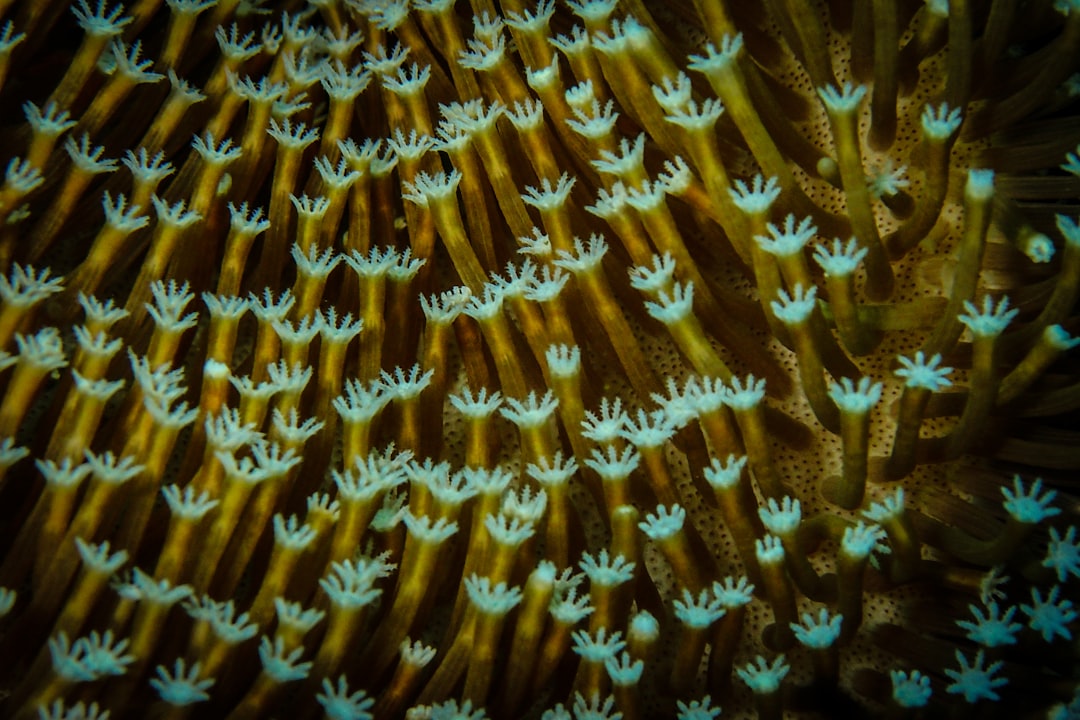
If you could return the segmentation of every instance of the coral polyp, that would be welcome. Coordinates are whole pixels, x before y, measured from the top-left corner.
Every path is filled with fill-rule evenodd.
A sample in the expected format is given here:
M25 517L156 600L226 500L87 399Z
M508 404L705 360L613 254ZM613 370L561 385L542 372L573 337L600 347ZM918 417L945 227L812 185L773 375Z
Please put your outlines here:
M548 718L965 716L975 712L1062 718L1080 715L1074 598L1080 571L1076 490L1080 266L1080 7L1074 2L634 0L139 0L126 7L103 0L0 0L0 302L0 715L15 718Z

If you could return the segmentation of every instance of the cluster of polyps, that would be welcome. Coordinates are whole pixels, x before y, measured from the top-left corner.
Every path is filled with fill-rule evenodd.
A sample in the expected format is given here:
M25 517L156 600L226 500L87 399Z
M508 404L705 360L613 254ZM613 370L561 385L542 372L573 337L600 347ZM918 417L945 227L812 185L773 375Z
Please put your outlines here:
M1069 483L1049 475L1080 464L1072 434L1036 424L1075 409L1078 383L1068 359L1080 282L1080 229L1071 214L1080 172L1073 121L1080 14L1074 2L909 7L899 3L688 3L662 8L639 2L529 0L316 0L280 18L237 0L172 0L118 5L0 0L0 106L23 109L27 121L0 139L7 170L0 191L0 499L5 526L0 581L2 715L87 718L195 715L371 717L512 717L546 705L545 717L716 717L723 707L755 706L760 717L890 704L895 711L993 701L1074 712L1071 585L1080 573L1074 503L1055 501ZM903 593L909 587L966 594L962 603L917 602ZM870 613L883 602L926 623L906 626Z

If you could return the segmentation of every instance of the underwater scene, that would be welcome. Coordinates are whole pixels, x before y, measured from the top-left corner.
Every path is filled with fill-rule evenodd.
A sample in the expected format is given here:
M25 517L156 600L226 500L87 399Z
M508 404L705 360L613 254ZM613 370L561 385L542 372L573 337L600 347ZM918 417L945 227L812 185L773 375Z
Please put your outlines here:
M933 718L1080 719L1080 352L1080 0L0 0L0 628L0 717L16 720L500 719Z

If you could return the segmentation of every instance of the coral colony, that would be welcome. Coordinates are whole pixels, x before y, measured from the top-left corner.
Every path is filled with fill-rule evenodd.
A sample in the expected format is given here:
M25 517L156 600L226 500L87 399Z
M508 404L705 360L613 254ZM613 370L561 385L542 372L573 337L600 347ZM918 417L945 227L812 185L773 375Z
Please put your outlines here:
M1080 4L1075 0L766 0L263 0L0 0L0 414L0 716L21 720L156 718L460 718L971 717L1080 718L1077 630L1080 367L1068 351L1080 342Z

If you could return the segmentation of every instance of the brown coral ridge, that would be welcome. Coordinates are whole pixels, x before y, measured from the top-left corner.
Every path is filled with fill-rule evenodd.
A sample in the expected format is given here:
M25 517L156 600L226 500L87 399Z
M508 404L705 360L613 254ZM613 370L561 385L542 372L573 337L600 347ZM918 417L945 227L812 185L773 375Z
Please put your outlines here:
M51 720L158 717L565 718L859 716L1078 715L1075 589L1080 570L1076 491L1077 297L1080 287L1080 132L1077 118L1080 12L1075 0L733 3L626 0L310 0L306 2L0 0L0 155L6 164L0 206L0 715Z

